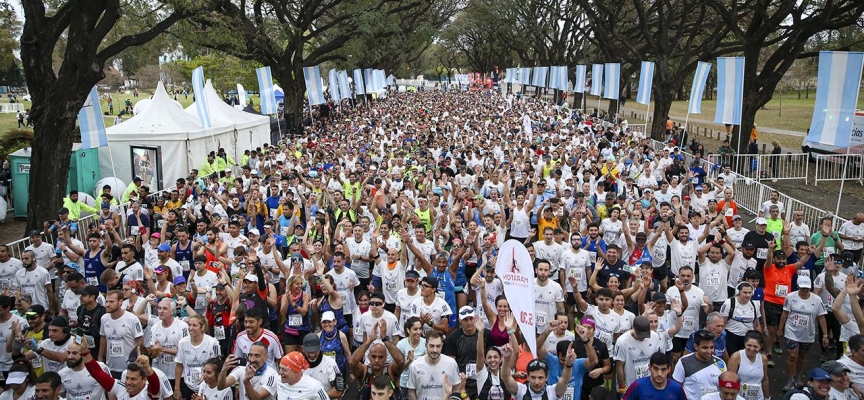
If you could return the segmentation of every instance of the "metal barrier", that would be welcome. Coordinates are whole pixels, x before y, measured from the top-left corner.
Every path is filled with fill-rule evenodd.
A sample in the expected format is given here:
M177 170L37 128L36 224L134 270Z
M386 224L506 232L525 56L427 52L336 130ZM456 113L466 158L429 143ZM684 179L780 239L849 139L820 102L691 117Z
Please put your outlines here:
M92 227L98 227L100 223L98 214L94 214L83 217L77 221L78 229L74 237L86 245L86 238ZM14 257L19 258L24 251L31 244L29 236L7 244L10 254ZM120 217L122 226L115 229L123 240L127 237L126 228L126 220L130 203L118 205L115 210ZM56 236L53 234L47 236L43 235L43 240L54 245L56 242ZM160 196L164 193L172 191L175 187L171 187L149 195L152 197ZM151 220L151 223L155 224L155 222Z
M857 180L859 184L864 185L864 155L858 154L828 154L824 155L814 155L816 162L814 186L818 186L818 181L828 181Z

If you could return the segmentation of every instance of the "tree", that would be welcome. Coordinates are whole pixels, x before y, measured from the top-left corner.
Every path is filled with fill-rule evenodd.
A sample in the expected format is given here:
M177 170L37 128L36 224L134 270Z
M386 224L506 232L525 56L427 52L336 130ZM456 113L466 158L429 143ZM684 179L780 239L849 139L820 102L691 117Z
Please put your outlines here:
M33 102L31 115L35 124L35 132L32 144L30 191L33 195L28 206L28 221L25 231L42 228L42 222L56 217L56 210L65 193L69 168L57 168L57 163L65 165L71 152L77 114L94 85L105 77L104 71L107 61L129 48L147 43L180 20L200 11L201 1L179 0L153 5L153 12L162 16L157 23L142 31L123 35L115 40L105 41L128 10L117 0L57 1L55 7L48 9L42 0L22 0L25 19L20 46L24 71ZM54 54L62 46L63 52L59 68L54 68Z
M642 60L652 60L656 63L652 88L654 120L650 130L654 139L662 139L666 119L676 94L691 77L699 61L711 60L719 55L726 54L736 49L736 44L726 42L730 29L702 0L672 0L647 3L639 0L576 0L589 23L580 25L588 37L608 59L623 60L622 76L627 76L638 70Z
M191 81L192 71L201 65L205 72L205 78L211 80L214 87L218 93L226 93L232 90L236 90L236 84L240 84L247 88L257 89L258 84L255 69L261 67L259 63L252 61L242 60L235 57L215 54L210 54L197 57L188 61L180 62L185 80Z
M399 35L402 25L391 23L390 18L413 21L434 9L442 0L259 0L248 3L244 0L222 0L214 13L194 19L194 23L184 24L185 31L195 36L185 35L194 44L214 49L244 60L256 61L271 68L272 76L286 92L284 100L286 112L295 114L295 128L300 128L303 118L305 86L303 68L333 61L346 61L346 55L339 52L355 36L355 32L376 32L383 42L395 35ZM377 37L362 52L376 52ZM381 27L392 27L383 32L370 26L377 24ZM357 63L356 67L365 68L373 65ZM383 55L368 57L380 60Z
M756 0L744 3L713 0L707 0L706 4L722 18L722 24L728 26L742 49L741 54L745 57L744 96L740 130L733 133L731 143L739 143L739 133L749 134L755 122L756 113L770 100L784 75L801 56L811 38L823 32L842 29L860 23L864 9L864 2L856 0L816 1L782 0ZM738 152L746 149L747 141L741 140Z
M19 50L19 45L16 38L20 35L21 28L21 24L17 17L14 9L6 1L0 2L0 71L5 71L12 67L16 60L14 53Z
M441 32L441 57L453 58L460 52L472 71L479 72L492 72L495 66L501 67L516 64L517 58L514 52L508 50L508 43L502 39L515 35L512 24L504 24L497 8L484 1L471 1L467 7ZM445 63L442 59L442 65L452 65L452 63Z

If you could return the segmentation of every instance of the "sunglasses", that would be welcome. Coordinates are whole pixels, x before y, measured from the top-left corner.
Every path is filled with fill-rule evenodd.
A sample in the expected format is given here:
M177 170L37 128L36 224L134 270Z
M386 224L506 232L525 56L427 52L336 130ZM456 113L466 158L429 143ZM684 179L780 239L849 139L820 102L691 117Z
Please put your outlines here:
M546 362L542 360L537 359L530 361L527 367L527 368L532 369L541 368L539 369L547 370L548 366Z
M369 305L372 306L383 306L383 304L385 303L376 301L377 302L369 302Z
M419 285L424 288L432 288L432 286L428 284L424 284L426 283Z
M39 317L39 315L35 314L34 314L29 313L25 314L27 320L30 320L35 319Z

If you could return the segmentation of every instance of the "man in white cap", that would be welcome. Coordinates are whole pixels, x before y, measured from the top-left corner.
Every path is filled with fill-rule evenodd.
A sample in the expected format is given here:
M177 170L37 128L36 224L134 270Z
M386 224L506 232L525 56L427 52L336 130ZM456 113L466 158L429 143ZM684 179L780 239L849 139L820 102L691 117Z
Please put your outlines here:
M480 333L484 335L484 342L488 347L492 342L490 331L484 328L483 332L479 332L475 323L477 318L474 307L467 305L460 308L458 316L460 327L447 336L443 349L443 353L456 361L460 371L465 374L467 381L465 386L465 390L471 398L475 397L478 391L476 379L477 371L476 359L477 357L477 341Z
M789 353L787 357L787 373L788 379L783 391L793 390L796 386L803 386L803 376L797 384L794 379L802 369L808 350L816 340L816 323L820 326L821 332L825 332L821 341L823 348L828 346L828 337L825 317L827 313L821 298L811 293L811 282L809 277L798 275L797 280L799 290L786 296L777 335L785 339L785 346Z
M649 319L640 315L634 319L632 329L619 337L615 344L613 358L616 362L616 374L619 387L627 387L636 380L650 375L650 356L656 352L665 350L665 342L658 333L651 330Z

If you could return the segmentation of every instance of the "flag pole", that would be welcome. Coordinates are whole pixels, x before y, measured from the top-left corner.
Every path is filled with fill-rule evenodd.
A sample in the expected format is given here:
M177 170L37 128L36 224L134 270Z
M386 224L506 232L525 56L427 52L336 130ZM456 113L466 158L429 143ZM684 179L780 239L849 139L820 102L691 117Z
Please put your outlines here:
M852 146L851 140L854 129L854 124L850 124L849 141L844 158L843 174L841 177L841 182L838 197L837 204L835 210L834 216L837 217L839 216L839 210L842 198L842 195L846 178L847 170L849 162L849 158L850 150ZM854 87L856 87L856 93L860 91L861 83L861 73L857 74L858 78L858 84ZM739 139L740 141L740 134Z

